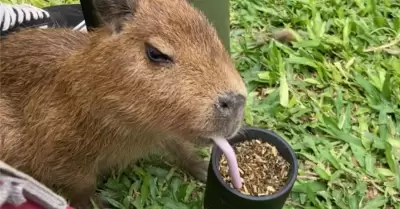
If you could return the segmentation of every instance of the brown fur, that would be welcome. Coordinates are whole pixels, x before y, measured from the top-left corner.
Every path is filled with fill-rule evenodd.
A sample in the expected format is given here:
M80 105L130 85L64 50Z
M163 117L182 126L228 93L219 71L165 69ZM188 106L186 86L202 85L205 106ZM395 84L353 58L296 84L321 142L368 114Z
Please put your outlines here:
M75 207L86 204L95 191L97 177L113 168L123 168L138 159L160 150L171 154L179 161L178 165L200 179L205 180L206 165L192 150L195 144L201 144L213 136L231 136L236 133L242 120L242 113L225 118L215 113L215 105L218 96L231 92L246 96L245 86L218 37L215 31L202 15L183 0L120 0L116 1L100 0L96 4L105 26L89 34L66 29L26 30L10 35L1 41L0 82L0 159L35 178L51 188L59 190ZM149 42L174 59L174 64L160 65L149 62L144 51L144 42Z

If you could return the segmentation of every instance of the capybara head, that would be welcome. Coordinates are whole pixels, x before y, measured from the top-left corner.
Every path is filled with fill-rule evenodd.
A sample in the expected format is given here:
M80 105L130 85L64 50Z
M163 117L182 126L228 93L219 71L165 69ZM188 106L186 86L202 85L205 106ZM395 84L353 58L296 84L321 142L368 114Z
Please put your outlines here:
M215 30L203 14L196 9L185 0L94 0L95 7L108 34L101 39L98 48L113 48L106 60L99 61L106 63L110 70L108 83L114 83L115 87L106 97L114 106L125 124L140 124L145 129L150 128L185 138L192 138L231 137L238 131L243 120L243 112L247 93L245 85L218 36Z

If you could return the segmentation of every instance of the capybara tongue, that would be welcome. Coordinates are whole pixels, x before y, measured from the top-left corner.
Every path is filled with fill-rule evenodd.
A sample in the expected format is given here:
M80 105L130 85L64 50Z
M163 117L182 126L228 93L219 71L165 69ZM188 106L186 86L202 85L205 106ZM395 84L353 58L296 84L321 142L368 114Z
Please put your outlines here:
M242 186L242 184L237 161L236 156L232 147L225 138L213 138L213 139L215 143L222 151L226 157L228 162L229 170L233 185L236 189L240 189Z

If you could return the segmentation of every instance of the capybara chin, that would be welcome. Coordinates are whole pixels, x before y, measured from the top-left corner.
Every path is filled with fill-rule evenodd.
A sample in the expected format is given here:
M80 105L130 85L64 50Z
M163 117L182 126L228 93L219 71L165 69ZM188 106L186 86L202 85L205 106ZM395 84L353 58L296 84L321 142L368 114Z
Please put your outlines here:
M242 122L246 93L245 85L215 31L204 16L184 0L96 0L94 4L103 27L89 33L80 32L69 29L31 29L12 34L1 40L0 83L0 159L35 178L49 187L58 191L76 207L86 208L89 200L96 192L96 178L114 168L122 168L151 153L165 153L182 168L200 180L205 181L207 164L192 150L196 144L200 144L212 137L232 137L238 130Z

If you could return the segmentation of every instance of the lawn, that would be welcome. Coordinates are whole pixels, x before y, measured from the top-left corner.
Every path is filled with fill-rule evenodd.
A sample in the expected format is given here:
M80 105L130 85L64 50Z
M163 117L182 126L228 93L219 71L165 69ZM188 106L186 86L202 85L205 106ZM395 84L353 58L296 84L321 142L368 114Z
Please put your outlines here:
M285 208L309 209L400 209L400 0L231 0L232 56L248 87L249 96L246 108L246 124L274 130L283 136L293 147L297 154L300 163L299 176ZM178 170L165 164L143 162L132 168L110 177L108 181L100 186L99 190L116 208L159 209L201 209L204 186ZM271 33L280 28L292 28L298 40L289 45L271 39ZM28 0L37 6L44 6L65 3L63 0Z

